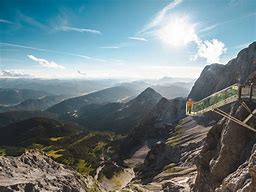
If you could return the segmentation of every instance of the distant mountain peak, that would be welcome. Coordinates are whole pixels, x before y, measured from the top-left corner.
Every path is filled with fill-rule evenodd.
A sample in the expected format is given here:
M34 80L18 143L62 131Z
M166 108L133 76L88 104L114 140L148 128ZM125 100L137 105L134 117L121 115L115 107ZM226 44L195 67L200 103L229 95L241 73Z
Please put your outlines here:
M149 87L147 87L144 91L144 92L149 91L155 91L153 88Z
M157 98L161 99L163 97L161 95L152 88L150 87L147 88L141 93L137 96L138 100L140 98L145 98L149 97L153 98Z

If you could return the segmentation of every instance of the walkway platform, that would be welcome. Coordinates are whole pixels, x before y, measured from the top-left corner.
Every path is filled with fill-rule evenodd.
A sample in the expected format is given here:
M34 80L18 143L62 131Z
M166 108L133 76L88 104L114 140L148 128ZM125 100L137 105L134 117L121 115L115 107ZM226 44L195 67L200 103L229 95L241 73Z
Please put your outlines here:
M197 116L207 112L212 111L217 113L243 126L256 132L256 130L248 125L246 124L250 119L256 115L256 108L254 111L250 111L249 107L244 103L245 100L256 101L256 86L252 84L253 85L246 85L234 84L230 86L211 95L199 101L193 103L192 109L190 114L186 108L186 114L190 116ZM242 121L219 109L221 107L226 105L237 101L241 101L241 103L250 114L246 117L246 119Z

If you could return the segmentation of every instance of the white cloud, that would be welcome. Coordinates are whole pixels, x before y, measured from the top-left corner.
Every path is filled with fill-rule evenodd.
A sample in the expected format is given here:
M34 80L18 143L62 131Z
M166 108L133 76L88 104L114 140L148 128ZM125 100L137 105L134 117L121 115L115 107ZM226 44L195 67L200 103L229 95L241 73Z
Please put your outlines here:
M203 67L180 66L167 66L159 65L155 66L143 65L136 65L136 67L127 65L122 65L118 66L116 65L115 67L111 67L99 69L87 69L86 74L87 74L86 78L116 78L118 79L127 78L135 80L142 79L154 79L161 78L165 76L178 77L180 77L184 78L189 76L192 77L197 77L199 76L201 72ZM184 71L188 71L185 74Z
M150 23L146 25L143 30L139 32L139 35L145 37L153 37L158 39L165 44L173 47L184 46L190 43L196 44L198 49L197 54L192 57L191 60L196 60L200 58L206 59L207 63L215 63L220 61L221 55L225 53L227 49L224 43L219 40L215 39L209 40L204 40L199 37L198 32L205 32L213 29L220 25L219 23L205 28L200 31L197 31L198 23L192 22L190 18L186 15L179 15L170 11L174 9L178 5L183 2L180 0L174 0L174 1L162 9L153 19Z
M206 32L216 28L219 24L215 24L204 28L199 31L200 32Z
M64 69L65 67L61 65L56 64L54 61L52 61L50 62L44 59L38 58L32 55L27 55L30 59L40 64L41 66L49 68L53 68Z
M33 18L23 14L20 12L18 12L18 17L20 21L29 25L39 28L43 30L47 30L46 31L50 29L46 24L44 24Z
M170 10L171 10L181 3L182 3L183 0L173 0L171 3L166 6L160 11L156 14L156 15L143 29L140 33L144 33L157 27L161 24Z
M13 49L2 49L1 47L0 52L3 51L11 51L11 52L15 51L19 51L21 50Z
M21 71L11 70L2 70L0 73L0 77L3 78L28 78L32 77L32 75L25 73Z
M208 41L208 40L201 42L198 43L198 52L196 56L197 57L205 58L207 61L207 63L218 63L220 60L220 56L224 53L226 52L227 48L226 48L224 43L216 39L212 39L214 40Z
M224 25L225 26L229 23L240 21L240 23L243 19L247 19L249 17L255 17L256 13L256 12L251 12L253 13L249 13L242 16L236 17L234 17L231 19L217 23L214 23L213 25L203 28L198 32L202 33L207 32L214 29L218 27L220 27Z
M242 0L230 0L228 4L230 6L236 6L240 4L240 3L244 3L243 2Z
M101 31L95 30L96 29L82 28L77 28L65 26L60 26L62 27L58 27L57 30L62 31L67 31L65 32L71 31L83 33L85 32L87 33L91 33L100 35L102 34Z
M147 39L140 37L135 37L132 36L128 38L132 40L143 41L149 41Z
M198 36L196 33L196 25L195 23L191 23L189 17L185 15L180 15L174 14L173 9L183 2L183 0L173 0L171 3L166 6L156 14L156 16L137 34L144 37L153 37L158 39L162 41L162 42L171 46L182 46L187 44L191 42L197 42L198 40Z
M41 51L51 52L51 50L44 49L33 47L20 45L7 43L1 42L0 41L0 46L5 46L14 47L28 49L34 50Z
M79 74L83 76L87 76L87 74L79 70L77 71L78 73Z
M199 37L198 33L202 32L206 32L215 28L220 25L224 23L230 22L231 21L226 21L222 23L218 23L207 27L197 32L198 23L191 22L191 19L186 15L179 15L172 10L182 3L183 0L173 0L173 1L157 13L155 17L137 34L141 36L150 38L151 37L159 39L162 42L170 46L184 46L190 43L196 44L198 48L197 53L191 60L196 60L199 58L203 58L207 60L207 63L219 62L221 55L225 53L227 49L224 43L219 40L215 39L209 40L203 40Z
M99 48L103 49L119 49L121 47L115 46L104 46Z
M105 61L104 59L89 57L91 56L77 54L66 52L57 51L46 49L39 48L35 47L20 45L16 44L12 44L8 43L0 42L0 46L16 47L19 48L34 50L38 51L47 52L53 53L66 55L70 56L79 57L85 59L91 60L102 61L104 62Z
M8 20L2 19L0 19L0 23L12 24L16 24L15 23Z
M207 63L215 63L220 61L220 56L226 52L227 48L226 48L224 43L219 40L215 39L209 40L202 40L199 36L196 30L196 25L195 23L191 23L188 17L186 16L174 16L166 19L166 24L162 26L157 30L156 35L162 42L171 46L184 46L188 44L188 43L192 43L197 44L198 49L196 55L190 60L197 60L198 58L202 58L206 59ZM208 27L210 28L203 30L205 31L210 30L216 27L216 24L215 26Z
M178 16L174 17L171 17L166 23L166 24L159 28L156 34L157 37L163 42L169 45L174 46L180 46L185 45L191 42L197 42L199 41L198 36L197 36L195 27L196 25L189 22L189 18L185 16Z
M131 65L126 63L122 65L116 64L111 63L111 65L107 64L100 67L99 69L96 65L92 65L76 70L49 70L48 68L44 68L35 70L31 69L25 70L11 70L12 73L5 73L5 76L3 76L0 70L0 78L32 78L55 79L57 78L62 79L87 78L88 79L129 79L133 80L144 79L156 79L161 78L165 76L175 77L186 78L190 76L195 78L199 76L203 68L204 67L180 66L175 66L157 65L153 66L148 64L134 63ZM9 71L8 69L4 71ZM183 72L186 71L186 73Z

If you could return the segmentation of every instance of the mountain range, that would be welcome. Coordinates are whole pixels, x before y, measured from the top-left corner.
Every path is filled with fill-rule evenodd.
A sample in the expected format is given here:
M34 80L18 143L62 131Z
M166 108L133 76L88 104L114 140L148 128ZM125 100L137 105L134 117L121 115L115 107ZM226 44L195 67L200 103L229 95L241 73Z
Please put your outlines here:
M46 96L51 94L48 93L44 91L40 91L28 89L12 89L0 88L0 105L10 105L17 104L26 100L30 99L34 99Z
M256 191L256 154L255 150L256 136L253 132L236 123L217 115L214 116L212 112L195 117L185 115L186 94L182 95L188 88L187 82L171 82L167 77L160 81L164 84L144 82L123 83L104 89L80 96L67 99L50 107L45 111L15 111L0 113L0 154L5 155L22 155L18 157L0 157L0 167L5 177L8 173L5 162L12 162L13 177L9 174L4 186L0 181L0 188L12 188L12 179L20 174L16 165L24 166L22 159L29 159L27 162L36 167L47 167L51 169L58 166L50 160L38 161L40 159L47 159L44 154L38 154L38 158L29 153L21 154L28 149L40 149L56 161L70 166L83 175L79 178L94 176L98 181L90 179L90 183L95 183L97 190L105 191L168 191L219 192ZM205 67L189 93L187 97L197 101L235 83L256 83L256 41L240 51L237 56L226 64L212 64ZM250 114L256 107L254 102L244 101L248 106L247 110L238 102L227 105L225 109L228 113L241 120ZM182 85L183 87L178 95L175 91L169 99L165 98L172 89L176 90ZM255 117L248 122L250 126L255 127ZM71 182L69 187L76 188L82 185ZM31 189L37 189L39 185L32 181ZM71 172L69 177L76 178L77 172ZM59 183L61 188L65 180L62 176ZM45 181L45 186L51 186L53 182ZM37 183L41 183L41 178L34 177ZM26 185L18 184L19 188L24 189ZM69 169L65 167L65 174ZM47 170L46 174L51 175Z
M113 87L105 89L82 96L71 98L63 101L49 108L47 111L53 112L59 114L73 113L73 112L78 110L83 107L90 104L101 104L108 103L125 100L126 99L135 95L138 94L138 91L128 87L120 86L116 86L118 87Z
M60 102L66 98L68 96L58 95L48 95L50 96L45 96L38 98L28 99L19 103L15 105L0 106L0 112L20 111L35 111L44 110Z
M159 101L163 97L151 88L148 88L145 90L135 98L125 103L119 103L121 102L115 103L103 104L93 104L82 107L78 112L72 115L74 117L75 121L81 124L90 129L95 130L104 130L117 132L121 133L123 132L127 132L134 127L140 124L140 123L147 114Z

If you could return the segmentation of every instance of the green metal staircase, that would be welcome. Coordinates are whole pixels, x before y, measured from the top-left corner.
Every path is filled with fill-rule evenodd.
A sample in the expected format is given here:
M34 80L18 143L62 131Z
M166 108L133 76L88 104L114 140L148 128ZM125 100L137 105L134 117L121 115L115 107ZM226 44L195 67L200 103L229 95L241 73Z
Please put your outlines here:
M190 116L197 116L207 112L212 111L218 113L218 114L230 119L230 120L235 122L255 132L256 132L256 130L248 125L246 124L251 118L255 116L256 112L256 108L254 111L251 111L247 105L245 104L244 100L256 100L256 86L250 85L246 85L234 84L207 97L199 101L193 103L193 106L190 114L188 111L188 109L186 109L186 114ZM242 121L219 109L221 107L231 103L235 102L237 101L241 101L241 103L250 114L246 118L244 121Z

